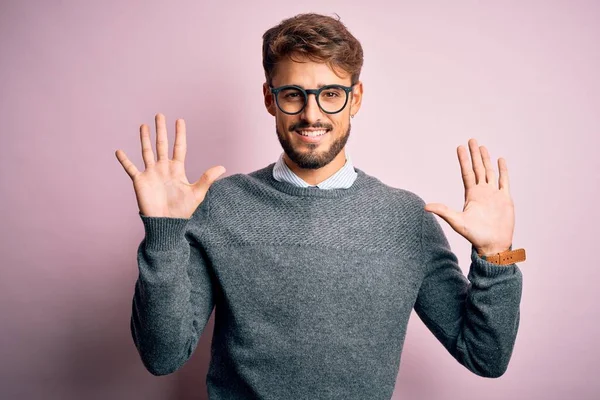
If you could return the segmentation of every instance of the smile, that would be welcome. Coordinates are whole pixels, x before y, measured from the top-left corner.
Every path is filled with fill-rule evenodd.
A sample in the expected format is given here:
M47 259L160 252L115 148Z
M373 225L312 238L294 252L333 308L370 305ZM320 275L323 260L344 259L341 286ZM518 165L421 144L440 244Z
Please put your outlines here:
M316 130L299 130L295 131L295 132L301 141L309 143L317 143L323 140L329 131L325 129L320 129Z
M327 131L326 129L322 129L320 130L303 130L295 131L299 134L306 137L315 137L324 135Z

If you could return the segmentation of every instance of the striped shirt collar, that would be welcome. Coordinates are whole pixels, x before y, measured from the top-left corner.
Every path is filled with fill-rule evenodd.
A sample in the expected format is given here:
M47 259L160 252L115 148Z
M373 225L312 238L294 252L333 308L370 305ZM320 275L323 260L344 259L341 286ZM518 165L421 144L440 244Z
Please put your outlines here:
M352 186L357 176L356 172L351 161L350 155L346 153L346 162L342 168L338 170L335 174L315 186L321 189L346 189ZM284 152L282 152L279 157L273 168L273 178L278 181L283 181L299 187L313 187L295 174L286 164L283 159Z

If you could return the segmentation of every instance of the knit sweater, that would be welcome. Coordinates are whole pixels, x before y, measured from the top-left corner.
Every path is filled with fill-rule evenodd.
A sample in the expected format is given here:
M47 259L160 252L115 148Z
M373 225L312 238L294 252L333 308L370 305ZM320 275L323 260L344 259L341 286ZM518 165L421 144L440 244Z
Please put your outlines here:
M471 264L466 278L434 214L425 211L423 198L407 190L390 187L356 167L357 178L350 188L325 190L312 187L301 188L272 178L273 164L248 174L236 174L215 181L190 219L141 216L146 234L137 251L139 274L132 303L131 332L143 364L155 376L175 372L188 360L195 348L214 307L215 315L210 364L206 380L209 399L351 399L389 400L394 390L409 317L413 308L425 325L456 360L478 376L497 377L506 371L518 330L523 275L516 264L498 266L481 259L471 245Z

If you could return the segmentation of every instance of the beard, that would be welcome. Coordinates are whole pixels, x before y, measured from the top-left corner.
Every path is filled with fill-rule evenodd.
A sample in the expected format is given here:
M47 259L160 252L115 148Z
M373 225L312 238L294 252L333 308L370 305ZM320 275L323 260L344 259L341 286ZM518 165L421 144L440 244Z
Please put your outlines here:
M333 141L327 150L318 152L316 149L323 144L319 144L305 143L304 146L307 146L310 150L306 152L299 152L293 146L290 139L284 135L276 128L277 135L280 143L286 155L299 167L303 169L318 169L323 167L330 163L341 151L345 146L349 138L351 127L350 121L348 127L345 133ZM296 129L308 128L309 126L301 123L291 126L289 131L294 135ZM321 128L330 129L330 126L317 123L310 128ZM328 134L332 134L332 130L329 130Z

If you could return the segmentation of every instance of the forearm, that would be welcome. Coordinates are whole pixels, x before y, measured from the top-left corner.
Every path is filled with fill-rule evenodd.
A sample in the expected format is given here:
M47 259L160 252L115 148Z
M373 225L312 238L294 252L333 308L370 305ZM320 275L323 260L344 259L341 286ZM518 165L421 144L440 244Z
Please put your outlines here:
M419 295L415 309L418 315L455 359L468 369L478 375L488 377L499 377L505 372L512 353L518 329L520 313L519 308L522 286L521 272L515 264L502 266L491 264L477 257L476 253L472 253L472 262L467 280L459 269L456 260L447 249L446 266L440 266L435 273L435 278L432 276L425 282Z
M483 376L494 377L501 376L506 370L512 354L517 334L520 318L520 303L522 291L522 275L516 264L506 265L495 265L479 258L473 248L471 256L472 261L468 278L471 283L468 288L464 309L464 316L460 333L456 338L455 349L455 358L473 372Z
M184 235L184 229L187 222L181 219L155 218L143 217L147 235L138 248L138 258L139 276L136 283L132 306L131 325L132 337L146 368L155 375L164 375L175 371L187 361L195 348L213 307L211 285L199 252L189 244ZM191 276L195 281L193 286Z

